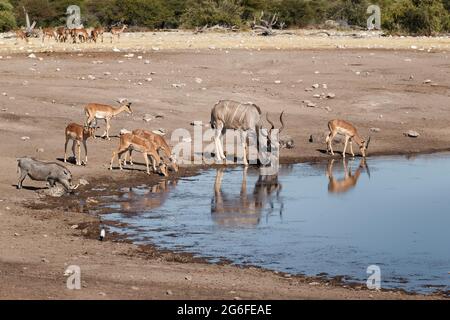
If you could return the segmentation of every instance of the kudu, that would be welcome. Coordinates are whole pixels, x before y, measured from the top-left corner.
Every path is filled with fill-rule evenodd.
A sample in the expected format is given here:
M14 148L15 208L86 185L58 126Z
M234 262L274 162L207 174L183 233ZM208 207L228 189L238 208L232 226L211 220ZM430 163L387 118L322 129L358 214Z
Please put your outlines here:
M333 175L333 168L335 160L336 159L332 159L328 162L326 174L329 180L328 189L329 193L345 193L349 191L354 188L357 184L363 169L365 168L370 178L370 173L368 165L366 164L366 160L363 158L360 163L358 168L353 175L350 167L350 170L346 161L347 160L343 160L344 174L344 178L337 180Z
M256 134L256 143L259 157L260 143L259 139L262 132L262 113L260 107L253 103L242 103L231 100L220 100L213 108L211 112L211 128L215 129L215 136L214 136L216 160L219 162L226 159L221 138L228 129L239 130L242 145L244 149L243 161L246 167L249 164L247 156L248 147L249 147L247 140L249 131L250 131ZM272 124L272 128L266 137L268 146L272 143L271 138L271 131L275 128L272 122L268 122ZM281 113L280 119L281 119L283 126L281 130L284 128L283 119L283 113Z
M219 225L226 226L256 226L260 221L263 211L268 203L272 209L273 205L274 195L276 200L280 201L281 184L279 183L277 175L259 175L258 179L251 194L247 193L247 175L248 167L243 168L243 175L240 193L239 195L230 196L222 191L222 183L224 168L218 168L214 186L214 197L211 203L211 212L213 220ZM283 205L280 206L282 211Z

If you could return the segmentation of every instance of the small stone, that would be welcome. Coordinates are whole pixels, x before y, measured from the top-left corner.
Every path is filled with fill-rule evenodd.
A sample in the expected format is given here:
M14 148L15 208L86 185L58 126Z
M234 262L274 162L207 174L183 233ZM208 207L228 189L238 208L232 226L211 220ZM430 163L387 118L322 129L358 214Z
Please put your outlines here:
M60 68L56 68L56 71L59 72L62 70Z
M423 81L424 84L428 84L432 82L432 80L428 79Z
M106 296L106 293L102 292L99 292L98 295L102 296Z
M167 290L166 293L166 295L173 295L173 292L171 290Z
M317 89L320 87L319 84L314 84L313 83L312 88Z
M30 140L30 137L26 136L24 136L20 138L22 139L20 140L25 141Z
M36 55L32 53L29 55L28 54L28 58L32 59L36 59Z
M275 80L274 83L277 84L281 84L281 80Z
M195 82L198 84L200 84L204 81L200 78L195 78Z
M89 182L86 180L82 178L80 179L79 180L79 184L85 186L85 185L89 185Z
M147 82L151 82L153 80L150 76L149 78L146 78L145 81Z
M309 285L313 286L317 286L321 284L318 282L312 282L310 283L309 284Z
M49 263L49 260L45 258L43 258L42 257L41 262L45 263Z
M310 102L308 104L307 102L307 107L311 108L315 108L318 106L314 103Z
M36 149L36 152L39 153L43 153L44 151L44 149L43 148L40 148Z
M20 234L18 233L14 233L15 238L16 237L20 236Z
M120 49L117 48L113 48L113 52L120 52Z
M71 228L72 229L77 229L79 226L75 224L76 225L72 225Z
M147 114L145 114L143 118L144 121L146 122L150 122L153 118L151 115Z
M370 128L370 131L373 132L377 133L381 131L381 129L379 128L373 127L375 128Z
M419 133L413 130L410 130L404 133L404 135L408 137L415 138L419 137L420 135Z
M138 291L140 289L138 287L134 286L132 286L131 289L135 291Z
M326 98L331 99L333 99L337 96L333 93L328 93L326 96Z
M328 112L331 112L333 110L329 107L327 106L323 108Z
M326 84L322 84L322 88L324 89L328 89L328 85Z
M93 80L97 79L96 78L96 77L92 75L88 75L88 79Z
M188 276L185 276L185 280L190 281L192 281L192 277L190 275L186 275Z
M145 60L144 64L145 63L146 64L150 64L150 60Z
M105 77L106 76L111 75L111 72L104 72Z

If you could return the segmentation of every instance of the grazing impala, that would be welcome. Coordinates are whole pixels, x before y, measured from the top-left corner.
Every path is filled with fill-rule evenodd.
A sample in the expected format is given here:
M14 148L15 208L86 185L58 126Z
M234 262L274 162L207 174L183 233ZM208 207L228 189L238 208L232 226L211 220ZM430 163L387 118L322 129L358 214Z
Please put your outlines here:
M81 142L84 148L85 154L85 159L84 164L87 164L88 159L87 154L87 146L86 142L88 138L93 136L95 132L95 127L90 127L84 126L74 123L70 123L65 130L65 136L66 138L65 145L64 162L67 162L67 146L69 141L72 140L73 142L72 149L73 155L76 161L76 165L82 165L81 156ZM78 149L78 157L76 154L75 149L76 145Z
M244 157L243 161L246 167L248 165L247 152L248 148L247 139L248 135L248 131L253 131L256 135L256 140L258 151L259 149L259 135L262 128L261 109L256 104L250 103L242 103L230 100L220 100L213 108L211 112L211 128L215 129L215 138L214 136L216 160L221 161L226 159L221 138L224 133L227 129L238 130L240 133L242 145L244 149ZM283 117L283 113L281 113L280 119L283 125L280 131L284 128ZM267 136L268 140L268 145L270 145L270 134ZM274 129L273 122L272 125L272 130Z
M29 41L28 38L24 30L20 29L16 29L18 30L15 30L16 38L19 39L25 40L28 44Z
M85 108L86 119L85 126L91 126L91 123L95 120L101 119L105 120L106 124L106 129L102 137L102 138L106 136L107 139L110 140L109 134L110 124L111 119L124 111L132 115L131 103L125 99L117 100L121 107L115 108L109 105L105 105L101 104L93 103L88 104Z
M170 164L171 169L175 172L178 172L179 168L176 162L176 160L172 154L171 148L163 137L155 133L140 129L132 130L132 134L136 135L143 138L147 140L155 145L157 150L163 152L165 160L167 159ZM132 148L129 151L129 161L131 165L133 165L132 156ZM125 165L126 163L126 157L125 159Z
M329 193L345 193L349 191L355 187L357 183L363 169L366 169L370 177L369 169L364 158L361 161L359 166L353 175L351 169L348 169L347 162L343 159L344 173L344 178L338 181L333 175L333 167L335 159L330 160L328 164L326 174L329 180L328 189Z
M104 29L101 27L96 27L98 28L94 28L91 32L91 39L96 43L97 43L97 39L100 37L102 44L104 41Z
M118 149L113 153L110 164L110 170L112 170L113 163L114 159L117 155L120 170L122 170L122 162L121 158L123 154L130 150L134 150L143 154L144 159L146 164L147 172L150 176L149 161L148 157L151 157L152 161L153 171L156 172L156 164L158 164L159 172L160 173L165 176L168 176L168 172L167 167L162 161L158 153L155 145L147 140L138 136L128 133L121 135Z
M87 42L88 41L90 37L89 34L86 29L82 28L78 29L71 29L71 34L73 41L73 43L76 43L78 39L81 43Z
M119 42L120 38L120 36L128 26L125 24L121 27L112 27L110 31L111 33L111 44L113 41L114 36L117 36Z
M43 29L42 30L42 42L44 42L45 38L50 38L48 39L55 38L53 39L57 40L57 35L55 29L51 28L45 28Z
M355 156L353 149L353 141L359 146L362 157L366 157L366 151L368 148L370 141L370 136L367 141L359 135L356 128L350 123L346 121L342 120L333 120L328 123L328 127L330 132L326 139L327 147L327 152L331 152L334 156L334 152L332 148L332 144L333 140L337 134L344 135L345 137L345 142L344 149L342 154L344 159L346 156L346 151L348 143L350 142L350 150L353 157Z

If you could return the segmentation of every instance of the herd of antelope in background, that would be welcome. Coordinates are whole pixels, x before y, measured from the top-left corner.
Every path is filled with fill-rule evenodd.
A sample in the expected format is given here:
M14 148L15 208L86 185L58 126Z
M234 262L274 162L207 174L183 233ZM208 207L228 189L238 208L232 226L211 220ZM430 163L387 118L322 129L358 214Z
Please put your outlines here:
M91 28L78 28L70 29L66 27L62 26L61 27L51 28L42 28L40 31L42 42L43 43L47 40L53 39L57 42L62 43L70 42L74 43L97 43L99 40L102 44L104 41L104 34L106 33L105 28L101 27ZM121 27L116 26L109 28L110 37L110 41L112 44L115 37L119 41L122 33L126 30L128 26L124 23ZM28 42L28 37L23 29L19 29L15 31L17 39L21 39Z

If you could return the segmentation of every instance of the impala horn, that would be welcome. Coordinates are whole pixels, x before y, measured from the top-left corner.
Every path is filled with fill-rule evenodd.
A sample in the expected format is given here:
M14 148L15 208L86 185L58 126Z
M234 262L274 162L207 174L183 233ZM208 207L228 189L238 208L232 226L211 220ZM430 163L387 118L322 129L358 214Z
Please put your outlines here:
M369 137L365 147L366 149L367 150L369 146L371 139L370 135Z

